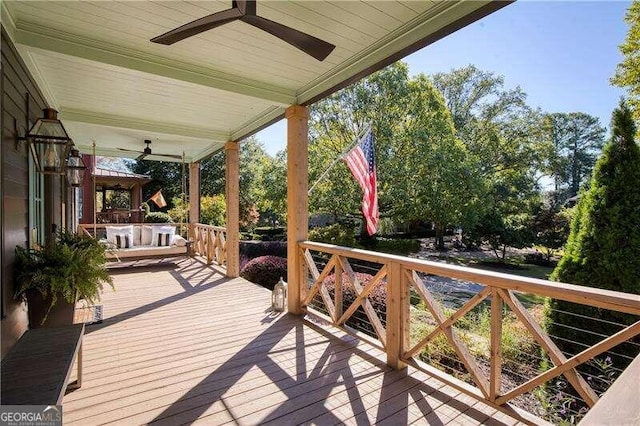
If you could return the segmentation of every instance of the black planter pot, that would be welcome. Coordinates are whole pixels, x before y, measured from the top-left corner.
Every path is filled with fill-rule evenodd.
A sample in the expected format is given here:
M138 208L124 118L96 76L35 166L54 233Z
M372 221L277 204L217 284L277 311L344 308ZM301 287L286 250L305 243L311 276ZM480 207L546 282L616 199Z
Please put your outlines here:
M32 329L43 327L58 327L73 324L75 307L75 303L69 303L62 296L58 296L56 304L51 309L44 323L43 319L46 315L51 303L51 297L43 298L40 292L35 291L33 292L27 292L29 327Z

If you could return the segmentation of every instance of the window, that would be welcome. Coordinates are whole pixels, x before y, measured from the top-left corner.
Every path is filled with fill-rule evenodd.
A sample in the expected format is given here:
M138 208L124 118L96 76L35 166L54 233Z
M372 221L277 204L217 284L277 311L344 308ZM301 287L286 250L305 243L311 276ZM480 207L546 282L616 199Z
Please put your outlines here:
M45 241L45 234L44 230L45 226L44 189L44 175L37 172L33 158L29 154L29 234L28 239L29 247L33 247L36 245L44 245Z

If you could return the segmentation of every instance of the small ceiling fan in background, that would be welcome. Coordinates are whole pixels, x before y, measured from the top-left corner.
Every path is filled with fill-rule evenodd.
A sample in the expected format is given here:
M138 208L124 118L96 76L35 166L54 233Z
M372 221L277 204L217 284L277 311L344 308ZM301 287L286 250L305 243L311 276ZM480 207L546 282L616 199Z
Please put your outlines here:
M126 152L139 153L140 155L135 160L143 160L146 156L151 155L170 158L177 159L183 159L183 155L167 154L152 153L152 150L150 146L152 142L151 140L143 140L146 145L143 151L139 151L121 148L118 148L118 150Z
M233 21L239 20L262 30L286 42L320 61L324 60L334 49L335 45L263 17L256 15L256 0L233 0L232 8L206 16L183 25L157 37L150 39L151 42L167 45L171 45L177 42Z

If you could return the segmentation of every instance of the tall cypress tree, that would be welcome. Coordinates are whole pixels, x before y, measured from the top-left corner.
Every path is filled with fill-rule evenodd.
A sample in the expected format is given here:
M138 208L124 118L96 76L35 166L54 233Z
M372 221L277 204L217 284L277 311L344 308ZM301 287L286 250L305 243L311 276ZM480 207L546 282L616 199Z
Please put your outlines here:
M552 280L636 294L640 294L640 148L634 140L636 130L630 109L622 100L620 106L613 112L611 136L595 166L589 189L581 194L563 257L552 275ZM620 330L622 326L614 324L631 324L639 317L557 300L552 300L547 307L547 330L555 339L562 350L571 353L577 353L603 339L602 335L610 335ZM626 343L614 351L634 358L638 352L637 346ZM614 356L614 364L622 369L628 363L628 358Z

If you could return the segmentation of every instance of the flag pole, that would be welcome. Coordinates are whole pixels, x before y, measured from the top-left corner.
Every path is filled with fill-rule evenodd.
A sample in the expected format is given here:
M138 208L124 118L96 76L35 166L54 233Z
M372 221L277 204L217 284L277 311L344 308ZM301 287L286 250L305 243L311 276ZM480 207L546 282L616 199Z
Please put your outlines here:
M364 129L346 149L341 152L341 153L313 184L308 191L308 195L310 196L313 190L317 185L320 182L324 179L331 169L332 169L336 166L338 162L344 158L347 153L351 151L356 144L362 139L371 128L373 126L369 123Z

